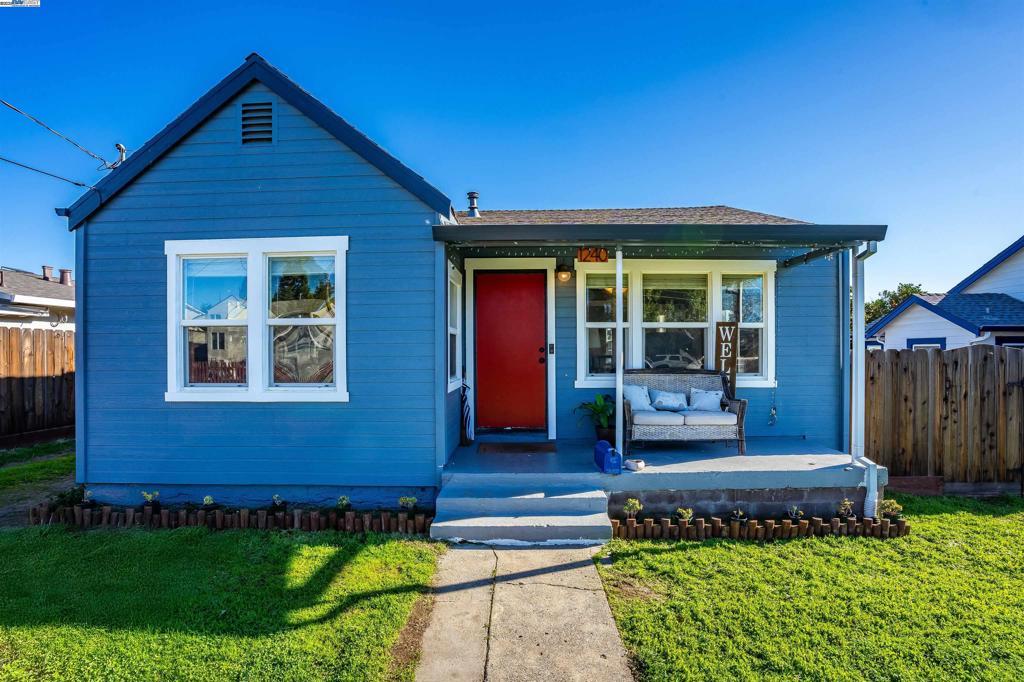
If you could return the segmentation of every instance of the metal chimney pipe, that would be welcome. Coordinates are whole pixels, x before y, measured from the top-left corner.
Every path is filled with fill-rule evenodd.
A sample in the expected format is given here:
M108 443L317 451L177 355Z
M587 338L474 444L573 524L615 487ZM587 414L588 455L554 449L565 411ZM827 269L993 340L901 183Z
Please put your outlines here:
M48 265L42 265L42 278L47 281L53 281L53 267Z
M480 217L480 212L477 203L479 193L475 191L468 191L467 196L469 202L468 217Z
M60 284L68 286L72 286L72 270L63 268L59 270L60 276Z

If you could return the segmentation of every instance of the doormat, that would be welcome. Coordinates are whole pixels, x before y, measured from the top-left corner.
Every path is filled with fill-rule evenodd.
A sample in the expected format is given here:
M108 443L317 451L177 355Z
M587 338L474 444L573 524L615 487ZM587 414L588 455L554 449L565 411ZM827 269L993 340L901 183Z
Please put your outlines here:
M478 454L523 454L556 453L556 444L538 442L536 443L480 443L477 450Z

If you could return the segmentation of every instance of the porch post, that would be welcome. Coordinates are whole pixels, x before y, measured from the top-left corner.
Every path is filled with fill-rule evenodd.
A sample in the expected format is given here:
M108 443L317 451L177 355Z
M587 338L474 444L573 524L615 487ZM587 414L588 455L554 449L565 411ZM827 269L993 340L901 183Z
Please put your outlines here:
M852 463L856 463L864 457L865 401L864 371L865 355L864 334L865 330L864 311L864 263L855 249L851 249L853 312L851 379L851 393L852 421L850 430Z
M623 332L623 256L621 247L616 247L615 302L615 383L616 394L615 399L615 447L618 452L622 453L624 441L624 413L623 380L624 361Z

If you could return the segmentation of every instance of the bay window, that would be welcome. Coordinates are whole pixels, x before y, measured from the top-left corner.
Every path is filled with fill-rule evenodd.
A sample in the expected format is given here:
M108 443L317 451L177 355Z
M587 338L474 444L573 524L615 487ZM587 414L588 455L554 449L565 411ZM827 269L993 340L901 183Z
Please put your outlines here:
M346 236L225 240L166 241L168 297L168 388L165 398L170 401L348 401L345 366L345 320L344 316Z
M739 327L739 358L737 384L741 387L774 386L774 283L775 261L625 260L624 264L624 351L626 368L710 369L714 367L715 326L717 322L737 322ZM578 357L576 386L582 388L614 386L614 356L614 263L577 263L577 313ZM631 309L641 317L632 324L630 318Z

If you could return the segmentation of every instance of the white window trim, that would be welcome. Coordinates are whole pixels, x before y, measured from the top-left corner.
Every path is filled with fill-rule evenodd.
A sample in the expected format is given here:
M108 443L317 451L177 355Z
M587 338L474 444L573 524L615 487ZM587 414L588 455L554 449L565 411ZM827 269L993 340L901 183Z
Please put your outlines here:
M760 275L764 276L763 289L764 323L741 324L741 327L762 328L762 372L758 375L737 375L737 388L772 388L777 386L775 371L775 277L777 262L773 260L716 260L624 259L622 272L629 277L630 286L627 294L630 319L624 326L624 332L628 337L629 356L626 360L626 368L643 367L643 337L644 323L634 324L634 317L642 312L642 275L647 274L708 274L710 287L709 306L711 318L708 323L649 323L657 327L693 327L711 329L705 337L706 369L714 369L715 323L721 321L722 289L722 275ZM586 275L590 273L615 273L615 262L601 263L579 262L574 263L576 273L577 373L574 384L575 388L610 388L615 386L614 375L588 375L587 326L605 326L604 324L586 324Z
M346 260L349 238L342 236L316 237L192 240L165 241L165 252L167 259L167 363L168 385L165 400L169 402L348 402L346 351ZM335 258L335 384L330 386L272 386L269 353L269 327L273 321L268 314L267 259L271 256L315 254L333 253ZM183 258L204 258L230 256L247 258L247 320L203 320L201 326L247 326L247 386L186 386L184 380L182 317ZM315 324L314 320L299 322Z
M447 389L448 393L461 389L464 378L463 345L463 336L462 332L463 320L462 300L463 296L463 274L449 261L448 266L448 285L446 289L447 304L446 311L446 318L447 332L445 342L446 369L448 380ZM448 345L449 341L448 337L454 333L456 337L456 355L458 366L453 376L451 367L447 366L450 362ZM456 286L456 297L453 301L448 293L452 284ZM451 325L452 306L455 306L456 320L456 326Z

